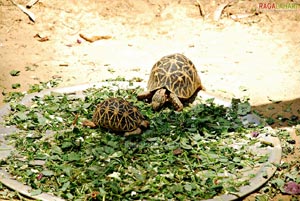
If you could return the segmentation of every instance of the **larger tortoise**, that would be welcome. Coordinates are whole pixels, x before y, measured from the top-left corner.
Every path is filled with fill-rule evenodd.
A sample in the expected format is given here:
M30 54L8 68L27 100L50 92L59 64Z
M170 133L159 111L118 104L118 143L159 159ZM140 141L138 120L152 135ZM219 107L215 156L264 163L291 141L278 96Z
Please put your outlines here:
M129 102L123 99L119 98L109 98L98 104L95 110L91 121L87 120L83 122L83 126L88 126L93 128L99 126L118 132L124 132L125 136L133 135L142 133L141 126L146 128L149 126L149 122L145 120L144 116L139 112L138 108L134 106Z
M163 106L165 102L170 101L178 112L184 108L182 102L195 98L199 90L204 89L201 83L200 78L194 65L190 59L185 56L181 54L173 54L166 56L162 57L158 62L156 62L152 68L149 80L148 79L147 90L149 90L138 95L139 99L152 99L151 103L154 110L158 110Z

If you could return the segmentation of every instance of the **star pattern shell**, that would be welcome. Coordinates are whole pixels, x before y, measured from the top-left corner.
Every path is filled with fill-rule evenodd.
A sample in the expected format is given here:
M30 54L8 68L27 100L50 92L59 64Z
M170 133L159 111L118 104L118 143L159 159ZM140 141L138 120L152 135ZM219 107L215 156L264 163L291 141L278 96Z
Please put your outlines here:
M173 54L166 56L162 57L157 63L155 63L151 71L150 77L147 86L148 90L153 91L164 87L170 91L176 94L179 98L183 99L187 99L191 97L197 90L202 88L200 78L194 65L190 59L185 56L181 54Z
M93 117L92 121L98 126L99 126L115 131L130 131L134 130L139 127L142 120L144 120L144 119L143 115L139 112L138 108L134 106L129 102L123 99L115 98L111 98L105 100L99 104L98 104L96 109L93 115Z

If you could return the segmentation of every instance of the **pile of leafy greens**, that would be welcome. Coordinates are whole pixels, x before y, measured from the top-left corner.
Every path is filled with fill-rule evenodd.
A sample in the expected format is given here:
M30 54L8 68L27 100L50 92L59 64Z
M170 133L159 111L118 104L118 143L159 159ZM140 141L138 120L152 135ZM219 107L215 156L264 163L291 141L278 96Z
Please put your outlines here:
M186 106L182 112L175 112L171 105L158 112L154 112L148 103L136 100L136 94L142 90L138 88L114 91L109 87L103 87L98 89L91 88L84 92L84 98L80 98L71 94L53 93L40 97L33 98L30 105L24 105L20 103L11 103L11 111L4 122L8 125L17 125L19 130L14 134L9 136L10 141L16 148L6 160L1 161L1 166L11 173L18 180L32 187L32 195L36 195L42 192L47 192L69 200L158 200L174 199L185 200L196 200L212 198L217 195L237 192L240 186L247 184L252 175L244 176L243 168L251 168L266 161L269 156L254 153L248 147L257 142L256 138L252 138L246 135L256 130L261 129L250 124L243 124L240 117L250 111L250 105L246 102L235 101L233 107L229 108L215 104L212 99L203 101L193 106ZM115 133L102 128L91 129L81 125L85 119L91 119L96 105L103 100L110 97L121 97L131 102L139 108L141 112L150 123L150 127L140 135L125 137L120 133ZM236 148L235 143L243 144Z

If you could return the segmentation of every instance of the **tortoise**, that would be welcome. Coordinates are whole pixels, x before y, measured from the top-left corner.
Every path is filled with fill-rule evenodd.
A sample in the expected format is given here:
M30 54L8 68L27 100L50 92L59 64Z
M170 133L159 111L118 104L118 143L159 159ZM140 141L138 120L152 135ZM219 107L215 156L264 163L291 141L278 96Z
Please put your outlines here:
M181 111L183 108L182 102L187 101L193 101L197 95L198 91L204 90L204 87L202 86L200 78L194 65L191 60L182 54L177 53L162 57L159 61L154 64L151 71L147 86L148 91L143 92L138 95L138 99L146 99L150 100L152 98L151 104L154 110L158 110L163 106L165 102L171 102L177 111Z
M133 104L123 99L119 98L108 98L97 105L92 118L92 121L87 120L83 122L83 125L93 128L100 126L116 132L125 132L124 134L125 136L141 134L142 132L141 126L146 128L149 126L149 122L145 120L144 116L140 113L137 107L133 106Z

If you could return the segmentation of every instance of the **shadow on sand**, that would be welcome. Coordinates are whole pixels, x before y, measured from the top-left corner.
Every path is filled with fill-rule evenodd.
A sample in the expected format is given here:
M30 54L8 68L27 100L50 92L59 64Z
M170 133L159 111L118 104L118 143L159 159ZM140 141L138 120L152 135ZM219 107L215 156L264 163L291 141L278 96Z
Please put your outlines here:
M272 102L268 104L265 104L252 106L252 110L267 119L267 123L273 128L289 127L295 125L300 125L300 98L296 98L296 99L285 101Z

